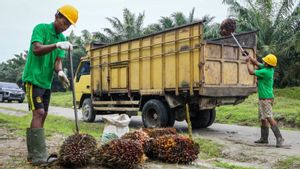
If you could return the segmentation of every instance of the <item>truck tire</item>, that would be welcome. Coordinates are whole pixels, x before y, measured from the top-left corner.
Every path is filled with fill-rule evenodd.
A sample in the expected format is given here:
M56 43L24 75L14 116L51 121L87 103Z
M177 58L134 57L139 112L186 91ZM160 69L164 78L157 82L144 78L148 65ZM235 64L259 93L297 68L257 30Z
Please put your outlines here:
M18 99L18 103L23 103L23 99L19 100Z
M216 110L215 109L211 109L210 112L210 119L207 125L205 126L208 127L210 126L214 123L216 115Z
M168 124L168 113L167 108L160 100L154 99L150 99L152 100L147 101L142 110L142 119L144 126L144 127L149 128L162 127L166 127Z
M196 116L190 119L192 124L192 128L194 129L205 128L207 127L210 121L210 114L211 114L210 110L198 110L198 113L197 111Z
M86 98L83 102L82 107L82 111L83 121L88 122L93 122L95 119L96 115L94 111L93 112L92 102L90 98Z

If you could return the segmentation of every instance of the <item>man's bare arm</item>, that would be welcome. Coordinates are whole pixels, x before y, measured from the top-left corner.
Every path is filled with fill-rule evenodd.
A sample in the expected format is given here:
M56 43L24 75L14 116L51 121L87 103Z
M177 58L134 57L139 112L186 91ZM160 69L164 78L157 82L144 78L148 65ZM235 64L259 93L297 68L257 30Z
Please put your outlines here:
M57 44L44 45L38 42L34 42L33 45L33 53L37 56L41 56L48 53L57 48L56 45Z
M259 62L251 56L249 56L249 58L252 64L256 66L258 66L262 63Z
M250 75L254 75L254 71L252 66L251 65L249 61L247 61L247 66L248 72Z
M62 59L61 58L57 58L55 62L55 72L57 73L62 70Z

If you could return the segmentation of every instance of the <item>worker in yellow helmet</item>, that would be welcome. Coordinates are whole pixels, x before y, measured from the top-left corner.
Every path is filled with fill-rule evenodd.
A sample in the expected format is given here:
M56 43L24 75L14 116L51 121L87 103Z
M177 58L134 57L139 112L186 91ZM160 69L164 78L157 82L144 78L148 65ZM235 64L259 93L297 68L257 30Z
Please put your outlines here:
M247 64L247 68L250 75L254 75L256 76L258 81L258 85L259 109L258 114L261 121L261 136L259 140L255 141L255 143L266 144L268 144L269 128L269 124L276 138L276 147L282 147L283 145L284 140L279 129L277 125L277 122L273 119L273 115L272 108L274 97L273 89L274 73L274 69L277 65L277 59L275 55L273 54L269 54L262 58L263 62L264 63L260 63L246 52L245 53L244 55L248 55ZM250 65L250 62L254 65L258 67L258 69L257 70L253 70L253 66Z
M66 75L62 70L62 60L65 56L65 50L72 50L72 44L66 40L65 36L61 33L63 32L76 23L78 18L78 13L77 9L70 5L64 5L58 9L55 15L55 21L48 24L38 24L33 30L31 38L29 51L27 56L25 68L22 77L24 83L30 111L32 111L32 118L30 128L28 128L26 133L27 137L28 161L35 165L46 165L56 160L58 158L54 156L49 158L46 148L44 131L43 127L47 116L51 92L51 87L54 70L58 75L59 79L65 88L68 88L70 83Z

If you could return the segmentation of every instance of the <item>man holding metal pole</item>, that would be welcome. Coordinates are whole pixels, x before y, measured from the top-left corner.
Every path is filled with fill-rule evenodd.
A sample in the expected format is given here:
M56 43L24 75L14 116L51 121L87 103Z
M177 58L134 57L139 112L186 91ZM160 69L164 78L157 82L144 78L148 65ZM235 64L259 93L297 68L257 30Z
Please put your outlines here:
M56 157L49 158L46 148L44 130L43 126L47 116L51 92L51 87L53 76L53 70L57 73L60 80L65 88L69 87L70 83L62 69L62 60L65 56L65 50L72 50L73 48L71 43L67 41L62 32L63 32L76 23L78 18L78 13L77 9L70 5L64 5L58 9L55 15L55 22L48 24L39 24L34 28L31 39L30 46L22 79L25 84L25 88L27 96L29 108L32 112L32 118L30 128L28 128L26 133L27 139L27 145L28 153L27 160L34 165L47 165L56 160Z
M234 19L229 18L224 20L221 24L220 31L221 36L229 36L231 35L233 39L239 47L242 52L243 56L247 57L246 62L247 60L247 69L250 75L256 76L258 81L258 93L259 101L258 105L259 112L258 110L259 117L261 121L261 136L259 140L255 141L255 143L268 144L269 130L269 123L276 138L276 147L283 147L284 140L278 127L277 122L273 119L273 115L272 108L274 98L273 89L273 83L274 69L277 65L277 59L275 55L271 54L266 55L263 59L263 63L259 63L256 59L250 56L248 52L244 50L236 38L233 34L236 28L236 23ZM258 68L257 70L254 70L250 63L250 62Z
M249 56L247 52L243 54L248 56L247 61L247 68L250 75L254 75L257 77L258 83L258 98L259 96L258 111L259 117L261 121L261 136L259 140L255 141L255 143L268 144L269 130L269 124L276 138L276 147L282 147L283 145L284 140L279 129L277 125L277 122L273 119L273 115L272 108L274 96L273 91L273 84L274 68L276 67L277 63L277 59L275 55L271 54L266 55L263 59L262 57L263 63L259 63L257 60L250 56ZM254 65L258 67L258 69L257 70L253 70L253 66L251 66L250 62Z

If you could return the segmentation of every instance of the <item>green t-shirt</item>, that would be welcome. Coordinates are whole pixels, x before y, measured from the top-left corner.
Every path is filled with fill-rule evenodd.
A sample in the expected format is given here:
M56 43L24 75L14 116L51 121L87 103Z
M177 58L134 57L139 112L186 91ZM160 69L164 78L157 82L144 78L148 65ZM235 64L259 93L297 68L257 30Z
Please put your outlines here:
M273 89L273 84L274 68L270 67L266 67L262 64L260 64L259 67L259 69L254 71L255 76L257 76L258 82L258 93L259 99L269 99L274 98Z
M56 49L48 53L41 56L36 56L33 52L33 43L38 42L44 45L54 44L58 42L65 41L66 39L62 33L57 34L54 27L53 23L48 24L39 24L34 28L31 39L30 48L27 56L25 68L22 77L23 82L29 82L42 88L46 89L50 89L51 87L53 76L53 72L55 68L55 62L57 58L65 58L65 51L60 49Z

